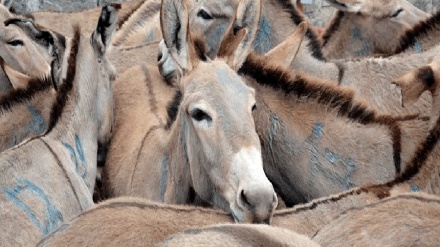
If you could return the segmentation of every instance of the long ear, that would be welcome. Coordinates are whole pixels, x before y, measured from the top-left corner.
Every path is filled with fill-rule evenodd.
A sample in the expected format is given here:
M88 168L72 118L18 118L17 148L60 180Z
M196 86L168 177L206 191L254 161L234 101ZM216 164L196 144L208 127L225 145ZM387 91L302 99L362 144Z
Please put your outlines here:
M170 53L174 59L183 71L191 70L192 66L190 56L188 26L189 19L187 6L185 5L185 1L181 0L163 0L162 2L160 15L161 27L164 41L169 50Z
M10 9L14 1L15 0L1 0L1 4L3 5L8 9Z
M401 87L402 95L402 105L405 106L415 103L419 98L424 91L430 90L432 93L436 88L436 83L433 71L430 66L423 66L413 70L401 77L392 82L392 83L397 85Z
M2 67L11 84L14 89L26 88L28 84L31 79L32 78L15 70L4 64Z
M234 22L231 25L226 33L219 50L218 57L226 58L230 67L236 70L241 66L250 52L251 52L253 43L257 35L261 13L261 0L241 0L238 5ZM241 29L245 29L244 33L238 31Z
M301 22L295 29L295 31L284 41L275 47L271 50L265 55L269 60L278 62L287 67L289 67L294 60L298 52L304 37L307 30L307 26L308 26L306 22Z
M121 6L120 4L111 4L103 7L101 12L97 26L95 30L92 35L92 39L93 45L97 50L101 52L101 54L105 54L111 44L111 40L115 31L117 25L118 17L118 13Z

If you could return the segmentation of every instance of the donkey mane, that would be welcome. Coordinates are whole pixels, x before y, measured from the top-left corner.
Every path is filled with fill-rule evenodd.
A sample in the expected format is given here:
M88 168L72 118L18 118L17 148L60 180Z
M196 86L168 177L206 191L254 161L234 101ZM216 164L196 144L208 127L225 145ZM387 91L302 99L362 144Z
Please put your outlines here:
M179 107L182 100L182 92L179 90L178 89L174 96L172 101L171 101L167 107L167 123L165 129L169 130L175 121L177 117Z
M308 47L311 52L312 52L312 56L319 60L323 60L324 61L325 59L322 53L320 41L319 43L317 35L312 29L309 25L307 28L306 34L305 34L309 41ZM293 5L291 0L278 0L278 2L282 5L284 10L289 13L291 17L290 17L295 24L295 25L299 25L302 22L306 21L303 15L299 12L298 11L294 5Z
M430 130L428 135L424 142L420 144L417 150L408 167L399 175L392 181L387 185L392 186L401 183L413 178L423 167L426 163L428 156L433 150L437 144L440 138L440 118L436 123L435 127L431 130Z
M249 76L254 79L260 84L282 92L287 96L293 95L299 98L305 97L315 100L318 104L330 107L337 110L337 116L346 117L351 120L365 125L374 123L387 126L389 127L390 132L393 143L395 172L400 173L401 169L401 130L398 124L398 121L410 120L416 118L416 115L402 116L379 115L373 109L369 109L366 105L354 101L354 92L348 89L341 89L337 86L323 83L316 83L307 79L303 74L294 74L286 69L274 66L264 57L260 57L254 54L250 54L239 71L239 74Z
M118 28L122 27L129 18L143 5L144 1L139 1L136 6L132 9L131 10L131 11L126 13L122 16L119 19Z
M34 96L40 92L50 88L53 84L51 76L45 76L42 78L32 78L29 82L26 88L13 89L7 94L0 97L0 114L6 111L12 111L13 106L27 102L31 100ZM3 67L4 62L0 57L0 67Z
M431 31L439 28L440 22L440 10L439 10L431 17L427 19L420 22L411 29L407 30L400 38L399 45L395 53L400 53L413 46L417 41L417 39L421 38L430 34Z
M343 18L345 16L345 12L343 11L338 10L338 11L335 17L331 22L325 32L322 37L323 41L323 47L326 45L334 33L336 31L339 29Z
M73 88L73 83L76 72L76 62L77 56L79 49L79 44L81 35L80 34L80 26L75 24L74 29L74 35L72 41L71 48L68 60L68 65L66 78L65 80L58 89L56 99L52 108L50 115L50 119L49 123L48 128L45 134L46 136L52 130L58 121L64 109L68 99L69 95Z

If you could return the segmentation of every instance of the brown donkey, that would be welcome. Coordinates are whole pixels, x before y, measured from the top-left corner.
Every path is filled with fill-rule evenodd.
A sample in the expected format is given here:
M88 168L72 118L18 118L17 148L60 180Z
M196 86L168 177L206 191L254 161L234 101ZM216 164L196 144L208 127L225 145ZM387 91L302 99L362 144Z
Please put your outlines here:
M260 15L260 1L242 1L234 23L242 23L241 29L234 35L235 26L231 25L230 32L223 42L221 51L213 61L204 54L203 42L188 33L188 8L179 0L163 2L161 16L164 39L183 74L177 81L178 91L168 109L168 120L165 112L168 102L161 97L156 97L153 90L159 88L165 89L161 94L166 94L166 87L170 91L175 91L162 80L156 69L140 66L126 71L127 77L122 75L115 84L116 110L115 132L111 143L105 168L106 184L111 196L134 195L168 203L194 203L195 198L233 214L237 222L270 222L273 209L278 203L272 186L264 174L262 163L260 145L252 117L255 102L254 91L246 85L233 69L237 69L250 51L252 42L256 32ZM123 82L128 77L140 79L130 81L140 85L139 89L135 87L136 93L147 85L147 94L149 98L142 107L149 118L137 129L124 117L130 114L139 114L135 106L130 105L134 96ZM133 77L132 73L138 69L142 76ZM139 136L133 132L142 132L145 128L146 132ZM173 95L166 96L171 102ZM148 151L143 150L143 146L148 147Z
M399 37L415 25L429 17L429 15L411 4L406 0L362 0L358 1L348 0L326 0L339 10L323 34L323 55L328 59L336 59L360 57L364 57L381 54L392 55L399 45Z
M96 29L90 36L81 36L79 30L76 31L66 54L70 54L63 61L62 68L66 68L65 82L58 89L56 101L52 108L51 115L47 130L44 134L5 151L0 154L0 166L2 171L0 185L1 189L0 198L1 216L4 230L0 235L0 242L10 245L19 246L33 246L45 236L58 228L62 222L71 218L93 205L92 195L96 174L96 162L98 143L104 143L109 140L111 133L113 113L113 101L112 81L115 73L112 66L105 57L105 52L109 45L116 23L118 5L104 7Z

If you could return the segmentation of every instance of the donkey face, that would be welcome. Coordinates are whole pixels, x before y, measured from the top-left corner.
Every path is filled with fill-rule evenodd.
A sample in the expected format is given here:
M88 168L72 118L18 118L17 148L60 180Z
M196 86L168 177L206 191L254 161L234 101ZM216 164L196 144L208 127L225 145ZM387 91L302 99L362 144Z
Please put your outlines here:
M37 45L20 29L13 25L4 26L2 22L0 25L0 56L4 61L4 63L16 71L31 77L40 77L49 73L50 71L50 66L49 64L52 59L52 57L47 50L41 48L39 49Z
M376 22L380 22L381 25L387 24L389 26L383 26L382 29L387 29L399 27L403 29L409 28L418 23L423 18L427 18L429 15L405 0L326 0L335 7L343 11L359 13L367 17L372 17Z
M231 213L237 222L270 223L272 213L277 204L277 199L272 186L263 172L261 149L259 139L255 129L252 112L255 107L255 92L245 84L233 69L237 69L249 53L255 34L248 35L246 27L234 33L234 24L229 26L226 36L220 46L217 58L212 61L205 55L204 47L200 40L191 38L188 32L187 7L180 0L165 0L162 6L161 17L164 40L172 56L180 67L183 74L178 83L183 93L183 99L179 109L179 113L184 140L188 155L192 185L197 194L203 199ZM261 5L259 1L250 0L240 2L236 17L239 22L244 15L258 24Z
M207 55L212 58L216 55L221 41L231 22L235 14L235 10L239 0L224 0L218 1L200 0L195 2L190 12L190 23L191 29L203 35L209 45L209 49Z

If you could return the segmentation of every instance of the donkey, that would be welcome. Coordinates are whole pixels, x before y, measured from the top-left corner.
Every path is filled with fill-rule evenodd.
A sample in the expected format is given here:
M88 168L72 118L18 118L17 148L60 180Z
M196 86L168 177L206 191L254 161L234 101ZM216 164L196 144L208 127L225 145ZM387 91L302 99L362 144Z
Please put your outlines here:
M318 231L312 239L324 246L360 246L398 246L437 246L440 240L439 232L440 230L440 198L435 196L422 193L411 193L404 194L362 207L350 210L342 214L330 223Z
M392 54L398 45L399 37L408 29L412 27L421 21L429 17L428 14L414 6L406 0L364 0L360 1L344 0L326 0L333 6L339 9L334 18L333 18L323 34L323 55L328 59L337 59L357 57L364 57L379 54Z
M11 78L11 69L7 66L0 63L7 73L9 78L15 83L22 81L25 86L10 91L6 94L0 97L0 152L17 144L26 139L41 135L47 129L50 118L51 107L56 100L56 91L50 80L29 77L14 71L15 75ZM46 30L39 30L32 21L25 21L21 19L10 19L6 22L11 26L16 27L25 36L29 43L33 42L37 43L41 47L46 47L45 56L53 61L46 61L52 65L51 73L41 78L50 78L54 81L61 81L61 63L65 53L66 41L65 37ZM62 82L55 85L60 88Z
M115 132L109 150L107 162L105 166L106 183L111 196L134 195L168 203L193 203L195 194L201 200L232 213L237 222L270 222L273 209L278 203L272 186L264 174L262 165L260 145L252 117L252 110L255 102L254 91L246 85L229 66L236 69L249 52L257 28L260 15L260 1L241 1L241 10L237 12L237 22L247 20L234 37L234 25L230 27L230 33L223 42L223 49L214 61L205 56L203 42L187 33L188 7L179 0L163 1L161 13L161 24L165 42L178 63L183 73L177 82L178 92L169 96L171 103L168 107L169 117L164 121L161 116L166 117L167 101L159 96L157 101L153 88L172 88L160 79L157 68L151 69L146 66L139 66L126 71L127 76L135 70L143 73L138 82L132 79L131 83L147 84L146 105L141 105L137 102L151 118L140 126L141 133L145 128L148 132L131 140L142 147L125 146L128 140L126 136L137 131L123 118L129 114L137 114L138 107L134 107L128 111L119 109L121 102L123 107L131 107L134 96L124 84L118 84L126 78L123 74L115 84L116 109ZM142 146L150 147L147 152L143 152ZM135 89L139 93L143 86ZM121 154L119 150L125 150L126 154ZM180 29L174 23L180 23ZM124 115L118 115L123 110ZM137 156L132 154L137 151Z
M274 246L311 247L319 247L319 245L311 240L307 237L285 229L281 228L264 225L238 225L226 224L224 225L216 225L202 228L188 229L183 232L169 236L165 241L157 245L162 247L183 246L216 246L221 247L226 246L230 247L241 246L255 247L256 246Z
M96 173L96 162L98 143L104 143L108 141L111 135L113 111L113 101L112 82L115 73L112 66L104 56L109 44L116 25L118 4L104 7L96 29L89 37L80 35L80 30L76 29L67 51L68 57L64 59L62 68L66 68L64 83L58 88L56 102L52 107L48 128L44 134L0 153L1 181L0 205L2 209L0 213L3 221L7 226L3 227L4 231L0 235L0 242L22 246L33 246L44 237L56 229L65 220L69 219L93 205L92 194ZM21 231L17 235L17 228ZM51 173L50 177L44 176Z

